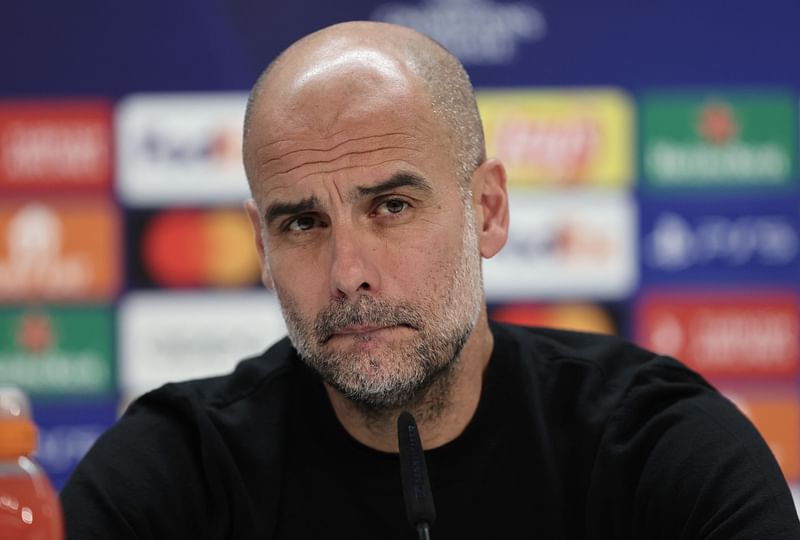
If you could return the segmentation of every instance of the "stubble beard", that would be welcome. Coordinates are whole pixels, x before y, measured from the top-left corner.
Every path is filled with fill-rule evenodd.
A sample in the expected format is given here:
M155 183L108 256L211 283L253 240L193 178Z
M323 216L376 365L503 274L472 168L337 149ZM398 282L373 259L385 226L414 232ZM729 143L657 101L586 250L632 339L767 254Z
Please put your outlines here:
M276 290L291 341L303 362L319 375L321 379L345 397L365 416L376 420L402 409L413 409L430 418L437 417L447 403L461 352L477 324L483 299L479 251L471 206L467 198L464 230L460 256L442 281L449 289L439 298L419 298L413 302L399 302L363 295L354 303L344 299L334 301L323 309L312 321L301 316L294 303L276 284ZM353 352L326 350L325 345L337 330L354 326L382 327L397 326L409 328L413 338L391 342L376 352L357 351Z

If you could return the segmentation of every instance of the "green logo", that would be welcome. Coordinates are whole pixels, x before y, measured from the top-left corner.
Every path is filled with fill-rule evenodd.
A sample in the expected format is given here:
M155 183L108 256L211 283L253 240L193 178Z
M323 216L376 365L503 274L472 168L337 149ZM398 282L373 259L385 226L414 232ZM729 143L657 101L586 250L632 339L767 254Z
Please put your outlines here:
M111 308L89 307L46 307L12 308L0 308L0 384L18 385L34 397L44 398L85 397L106 397L114 393L116 388L113 353L113 321Z
M643 174L646 184L658 188L727 186L758 187L787 185L795 179L796 113L793 98L789 93L758 93L706 94L651 94L644 97L642 109L642 142L641 146Z

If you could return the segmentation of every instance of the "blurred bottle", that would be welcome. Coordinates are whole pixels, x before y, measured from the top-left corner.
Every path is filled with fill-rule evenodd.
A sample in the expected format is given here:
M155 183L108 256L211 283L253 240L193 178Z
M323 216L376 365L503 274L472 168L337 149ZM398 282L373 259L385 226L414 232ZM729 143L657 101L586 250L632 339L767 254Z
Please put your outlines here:
M50 482L41 468L30 456L36 448L36 428L31 418L29 400L21 390L11 387L0 387L0 540L63 540L63 522L58 498Z

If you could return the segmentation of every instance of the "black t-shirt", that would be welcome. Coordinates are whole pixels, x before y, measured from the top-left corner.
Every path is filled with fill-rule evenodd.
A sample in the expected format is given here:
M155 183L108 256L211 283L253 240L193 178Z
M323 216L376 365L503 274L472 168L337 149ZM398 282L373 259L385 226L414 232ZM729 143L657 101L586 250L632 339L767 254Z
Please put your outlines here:
M349 538L371 539L380 538L414 539L418 537L407 521L401 485L398 454L372 450L353 439L338 422L320 382L305 368L306 373L296 379L290 398L290 422L284 484L277 528L277 538L324 538L329 531L350 532ZM537 528L531 513L533 501L526 493L530 487L542 483L534 468L518 466L532 457L525 454L532 448L532 430L524 429L514 421L515 412L525 407L516 395L504 392L504 385L512 378L511 363L502 360L514 351L506 350L508 343L498 343L486 373L479 408L464 433L444 446L425 452L438 518L431 531L432 538L501 538L530 537Z
M670 358L658 357L615 338L540 329L534 330L492 324L495 345L485 377L478 410L464 432L452 442L425 453L437 512L430 538L630 539L677 539L758 540L800 539L800 529L788 489L769 450L749 423L731 405L698 376ZM102 437L76 471L62 494L69 538L383 538L412 539L416 536L406 520L397 455L374 451L353 440L338 423L319 379L301 364L285 339L261 357L243 362L231 376L166 386L140 399L113 428Z

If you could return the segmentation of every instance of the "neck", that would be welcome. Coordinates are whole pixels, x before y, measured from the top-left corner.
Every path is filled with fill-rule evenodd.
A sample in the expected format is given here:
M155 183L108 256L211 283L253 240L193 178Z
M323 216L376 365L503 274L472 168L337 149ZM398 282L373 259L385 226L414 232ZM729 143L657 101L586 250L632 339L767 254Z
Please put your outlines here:
M362 409L327 384L325 388L339 422L350 435L363 444L374 449L386 452L398 452L396 421L402 410L408 410L415 417L424 449L436 448L450 442L462 433L476 411L480 398L484 372L490 358L493 347L493 338L488 326L486 311L484 306L475 328L463 348L458 360L452 369L442 374L413 404L401 409L376 414Z

